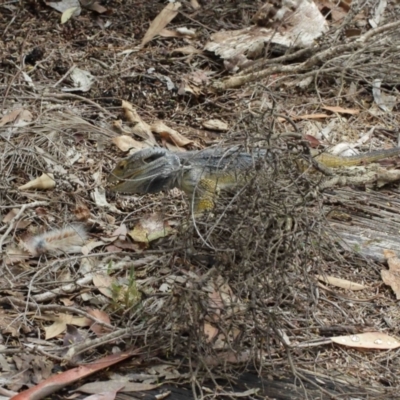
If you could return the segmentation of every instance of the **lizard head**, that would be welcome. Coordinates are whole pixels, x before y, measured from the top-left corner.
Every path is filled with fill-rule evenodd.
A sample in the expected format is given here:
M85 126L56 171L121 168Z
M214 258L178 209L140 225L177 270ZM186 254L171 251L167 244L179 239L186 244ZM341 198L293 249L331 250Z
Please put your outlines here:
M163 148L148 148L136 152L119 162L111 173L108 178L108 182L114 184L110 189L115 192L144 194L149 193L154 193L174 186L175 178L181 166L179 157Z

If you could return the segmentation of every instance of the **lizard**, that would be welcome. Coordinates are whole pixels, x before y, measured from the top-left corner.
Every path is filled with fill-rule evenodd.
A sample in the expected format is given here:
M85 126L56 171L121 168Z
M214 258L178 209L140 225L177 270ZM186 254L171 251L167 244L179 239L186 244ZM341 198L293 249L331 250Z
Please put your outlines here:
M179 152L172 152L164 148L148 148L137 151L128 157L119 161L108 177L108 182L113 184L110 191L124 193L149 194L174 188L178 188L184 191L192 201L194 214L200 214L204 211L213 209L216 195L221 190L233 188L239 184L255 164L256 160L262 158L267 158L273 154L265 149L255 150L252 154L240 151L239 147L225 148L218 147L195 151ZM334 168L354 166L371 163L391 157L400 155L400 146L389 149L379 150L347 157L338 156L310 149L311 156L324 167Z

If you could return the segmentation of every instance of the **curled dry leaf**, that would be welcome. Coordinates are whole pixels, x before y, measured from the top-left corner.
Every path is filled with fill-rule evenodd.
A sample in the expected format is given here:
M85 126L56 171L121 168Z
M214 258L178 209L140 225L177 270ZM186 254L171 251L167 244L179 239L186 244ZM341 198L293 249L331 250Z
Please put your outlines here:
M134 125L133 129L133 133L142 138L149 141L151 143L155 145L156 141L152 133L149 125L141 119L137 112L132 105L128 102L123 100L122 103L122 107L124 110L126 119Z
M17 126L24 126L31 122L33 118L32 114L27 110L21 109L23 108L19 108L17 109L12 111L7 114L2 118L0 120L0 126L3 126L11 122L15 122L16 127Z
M317 279L318 279L324 282L332 285L338 287L345 289L356 291L365 289L368 287L361 284L356 283L348 280L337 278L332 276L318 275L317 274Z
M80 1L78 0L60 0L62 1L57 1L51 2L47 1L46 4L61 13L62 13L71 8L76 7L80 9Z
M395 349L400 347L400 343L397 339L390 336L384 333L380 332L367 332L365 333L351 335L332 337L331 340L335 343L350 347L358 348L379 349L384 350L391 349Z
M193 143L193 141L186 138L178 132L171 128L170 128L161 121L155 121L151 126L151 130L154 132L159 134L163 139L170 140L176 145L182 147Z
M103 6L96 1L90 0L80 0L82 7L98 13L101 14L108 12L108 9Z
M217 335L219 332L219 330L215 327L209 323L205 322L204 325L204 333L207 339L207 342L211 342Z
M109 298L113 298L112 292L111 292L110 288L112 284L115 280L108 275L102 274L98 274L93 276L93 283L100 292L101 293L105 296Z
M27 190L39 189L43 190L50 189L54 188L56 184L54 179L54 175L50 173L48 174L44 173L39 177L17 188L22 191Z
M176 2L174 3L169 3L157 16L151 23L143 39L142 38L141 46L143 46L150 41L165 28L168 24L177 14L178 10L181 6L182 3Z
M63 24L65 23L74 16L79 16L81 11L80 7L73 7L66 10L62 13L61 20L61 24Z
M173 228L170 227L167 221L164 221L161 215L157 213L155 213L148 216L143 217L129 233L129 235L134 241L148 244L152 241L167 236L173 232Z
M334 112L338 113L354 115L359 114L360 110L356 109L350 109L344 108L337 106L326 106L321 108L323 108L323 109Z
M210 119L212 120L204 121L203 121L202 125L207 129L221 131L228 131L229 127L228 124L220 120L216 119Z
M112 141L121 151L126 152L132 149L139 150L145 147L147 147L144 142L140 142L127 135L120 135L122 136L114 137Z
M177 53L185 54L189 55L196 54L201 54L202 52L202 51L197 49L193 46L191 45L187 45L189 46L186 46L174 49L171 52L172 54Z

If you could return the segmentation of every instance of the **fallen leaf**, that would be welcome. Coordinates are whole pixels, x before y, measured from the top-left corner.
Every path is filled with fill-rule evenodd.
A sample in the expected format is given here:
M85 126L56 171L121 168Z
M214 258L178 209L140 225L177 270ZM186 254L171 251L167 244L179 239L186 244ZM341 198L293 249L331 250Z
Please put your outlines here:
M90 193L91 197L95 202L97 206L102 207L106 207L110 209L112 211L119 213L118 209L113 205L107 202L106 197L106 193L105 189L101 187L97 187Z
M216 119L210 119L212 120L204 121L203 120L202 125L207 129L221 131L227 131L230 129L229 128L228 124L220 120Z
M146 140L153 144L156 144L156 141L152 133L149 125L141 119L136 110L132 105L132 104L124 100L122 102L122 107L124 111L126 117L128 121L134 124L133 133Z
M116 238L117 239L122 241L126 240L126 236L128 231L126 226L125 224L121 224L112 234L111 236Z
M204 323L204 333L206 337L207 342L211 342L218 334L219 330L215 327L208 323Z
M141 349L137 349L135 350L111 355L94 361L93 363L80 365L81 366L59 373L55 374L39 383L39 384L21 392L12 398L15 400L39 399L48 397L53 393L77 381L109 367L115 364L135 355L141 351Z
M103 391L93 395L89 396L82 400L114 400L118 392L125 387L125 382L121 382L121 386L116 388L112 391L108 390L109 391Z
M62 333L66 330L67 324L80 326L82 327L91 325L87 321L87 319L83 317L75 317L71 315L67 314L58 314L60 315L50 317L46 315L46 319L49 319L55 322L52 325L44 327L45 335L45 340L48 340L57 336Z
M100 14L102 14L108 12L109 12L109 10L97 2L92 0L80 0L82 7L92 11L94 11Z
M129 235L134 241L148 244L152 241L167 236L173 232L173 228L170 227L167 221L164 221L161 214L156 213L149 215L142 218L140 220L129 234Z
M331 276L319 275L315 276L320 280L331 285L345 289L356 291L365 289L368 287L361 284L356 283L348 280L338 278Z
M98 274L93 276L93 283L101 293L105 296L109 298L113 298L112 293L110 289L111 286L114 281L115 280L108 275L102 274Z
M323 109L334 112L353 115L359 114L360 110L356 109L350 109L344 108L337 106L326 106L321 108L323 108Z
M200 8L200 6L197 0L190 0L190 4L192 7L192 8L196 10Z
M75 87L73 88L63 88L62 91L65 92L69 92L80 91L85 92L89 91L91 87L95 81L95 78L89 71L83 70L77 67L76 67L71 71L70 75L70 79L71 78Z
M173 54L175 53L188 54L188 55L195 54L201 54L202 52L202 51L197 49L193 46L191 45L187 45L189 46L186 46L174 49L170 52Z
M157 16L151 23L141 43L142 47L151 40L165 28L168 24L170 22L174 19L178 12L178 9L181 7L181 3L177 2L175 3L169 3Z
M5 256L3 257L3 261L8 265L16 264L17 263L28 260L31 256L29 252L17 247L13 245L9 247L7 247Z
M44 173L39 177L17 188L22 191L27 190L38 189L45 190L54 188L56 184L55 182L54 175L49 173L49 174Z
M63 342L63 346L68 347L72 346L71 345L83 342L84 340L83 336L81 335L79 331L75 326L68 324L67 323L66 330L66 334L64 335Z
M388 250L384 250L384 256L387 260L388 265L390 270L381 270L381 276L383 281L386 285L390 286L396 295L396 299L400 299L400 259L397 257L395 252Z
M132 149L139 150L145 147L146 147L144 143L138 141L127 135L120 135L122 136L114 137L112 141L121 151L126 152L127 152Z
M189 144L193 144L193 141L186 138L178 132L171 128L170 128L161 121L155 121L151 126L151 130L156 133L157 133L164 139L168 139L172 141L175 145L183 147Z
M314 114L310 114L295 116L291 118L294 120L299 120L316 119L321 119L330 118L330 116L326 114L321 113L318 113Z
M304 137L308 142L312 148L315 148L321 145L321 142L315 137L311 135L306 134Z
M8 123L15 121L19 115L23 110L24 109L16 109L7 114L5 115L4 115L0 121L0 127L3 126Z
M373 86L372 91L375 103L377 104L380 109L386 112L392 111L397 102L397 97L392 95L390 95L384 92L382 92L381 88L382 80L376 78L373 82Z
M92 394L98 393L107 390L116 390L116 388L121 388L122 385L124 387L120 390L123 392L132 392L152 390L160 386L163 383L156 384L140 383L125 381L110 380L106 381L98 381L85 384L75 390L82 392Z
M400 342L396 339L384 333L380 332L367 332L365 333L334 337L330 339L335 343L346 346L356 348L379 349L384 350L400 348Z
M66 10L62 13L61 20L61 24L63 24L67 22L73 16L78 16L80 13L80 8L78 7L73 7Z
M82 254L87 255L94 249L98 247L100 247L106 245L106 243L102 241L90 241L84 245L81 250Z
M98 320L107 324L110 324L110 319L109 315L105 312L101 310L91 309L87 310L87 311L90 315ZM98 337L104 336L106 334L111 332L108 328L98 324L97 322L92 322L94 321L90 320L90 330L94 332Z
M75 7L79 9L79 14L80 12L80 4L79 0L60 0L62 1L48 2L50 1L45 2L46 4L47 5L51 7L61 13L63 13L67 10Z

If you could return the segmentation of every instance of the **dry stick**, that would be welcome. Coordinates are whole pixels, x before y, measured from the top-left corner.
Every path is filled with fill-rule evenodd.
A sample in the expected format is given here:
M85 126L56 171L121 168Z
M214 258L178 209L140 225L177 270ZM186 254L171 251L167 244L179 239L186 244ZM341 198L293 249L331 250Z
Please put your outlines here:
M68 312L76 314L81 315L106 328L110 329L115 330L115 327L100 320L99 320L88 313L82 310L76 308L58 305L42 305L35 303L31 302L27 302L23 300L12 297L6 297L4 300L11 305L15 305L23 307L27 307L31 309L38 309L43 312L45 311L49 311Z
M331 58L338 54L352 50L358 49L365 45L365 42L372 37L386 31L400 27L400 21L396 21L370 31L361 36L356 40L347 44L342 44L322 51L314 55L304 62L294 66L276 65L261 71L245 75L231 77L225 81L217 81L212 86L217 90L226 90L226 89L238 87L248 82L251 82L268 76L275 73L283 73L287 74L294 73L298 73L304 70L307 70L317 65L324 59L329 57Z
M41 98L44 99L51 100L52 98L61 99L72 99L77 100L88 103L89 104L97 108L109 116L114 118L115 116L95 102L87 98L77 95L69 93L66 93L62 94L45 94L41 95Z
M73 64L66 73L53 85L54 88L60 84L76 67L75 63L74 66Z
M4 110L5 106L5 103L8 96L8 94L12 85L15 80L20 74L22 72L23 64L23 52L28 38L30 34L32 28L30 27L28 31L25 36L25 38L22 44L21 49L21 54L20 67L17 72L13 77L8 85L6 90L4 96L2 107Z
M115 340L130 336L132 332L132 328L123 328L98 338L92 340L90 339L85 340L84 342L70 348L64 358L64 360L70 361L73 357L81 353L90 349L98 347L109 342L115 341Z
M3 253L2 247L5 239L14 227L16 222L27 208L30 208L39 206L43 206L48 204L48 202L42 201L38 201L31 203L22 205L22 206L18 213L12 218L6 231L3 235L0 240L0 254Z

